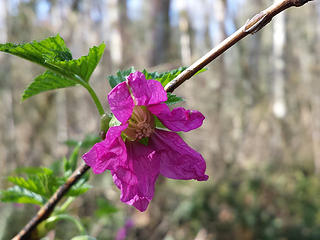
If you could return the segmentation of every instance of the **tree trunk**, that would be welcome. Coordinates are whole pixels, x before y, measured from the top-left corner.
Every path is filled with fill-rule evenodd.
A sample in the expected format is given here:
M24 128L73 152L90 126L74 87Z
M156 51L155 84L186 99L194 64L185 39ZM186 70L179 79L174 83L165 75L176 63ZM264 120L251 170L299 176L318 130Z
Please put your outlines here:
M170 20L169 16L170 0L152 0L152 17L153 15L152 24L153 28L152 37L152 41L153 45L150 58L150 64L153 66L163 63L168 61L169 54L170 36Z
M179 21L180 39L181 59L183 65L188 67L191 63L191 44L189 30L189 18L187 10L187 4L185 0L179 0Z
M114 68L119 68L121 65L123 61L123 45L120 28L120 2L118 2L122 0L108 0L108 8L109 24L110 46L110 53L112 64Z
M285 91L284 80L285 82L285 77L284 70L285 72L284 49L286 37L285 22L285 13L283 12L278 15L273 21L273 55L274 63L273 67L274 71L274 96L273 111L274 115L278 118L283 118L286 114ZM275 0L276 2L280 0Z

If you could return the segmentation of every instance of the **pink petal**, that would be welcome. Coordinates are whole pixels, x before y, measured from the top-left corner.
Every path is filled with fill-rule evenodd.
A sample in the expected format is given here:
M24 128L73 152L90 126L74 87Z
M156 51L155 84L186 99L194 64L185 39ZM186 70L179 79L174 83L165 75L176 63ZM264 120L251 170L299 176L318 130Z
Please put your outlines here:
M126 142L127 152L127 159L123 165L117 168L117 170L111 172L113 176L114 182L118 187L121 191L121 195L120 199L128 205L132 205L141 211L145 211L149 203L152 199L154 194L154 185L159 173L159 162L155 156L155 152L148 147L139 143L133 142Z
M164 89L160 82L155 80L146 80L146 79L143 73L139 72L134 72L136 73L131 73L128 77L128 85L129 85L131 89L137 105L142 105L146 106L163 102L167 100L167 94Z
M122 123L124 123L128 121L128 120L131 116L133 110L134 104L134 103L129 90L126 82L122 82L112 89L110 93L108 95L108 101L112 112L118 120Z
M153 106L148 106L148 110L159 118L160 121L169 129L173 131L182 131L187 132L191 130L195 129L201 126L205 118L201 112L193 110L187 110L181 107L173 109L171 112L169 108L165 103L161 103L163 104L151 105Z
M206 164L202 156L197 152L188 146L183 140L177 133L160 130L157 128L155 132L152 136L149 141L149 146L155 149L160 159L160 173L166 177L176 179L182 179L184 180L195 179L199 181L204 181L208 179L208 177L205 173L206 168Z
M121 131L127 128L128 124L123 125L111 127L108 131L105 140L95 144L89 152L85 153L82 157L86 164L90 166L95 174L99 174L103 172L108 169L108 170L112 170L117 169L118 166L125 161L127 157L126 148L124 143L121 137Z

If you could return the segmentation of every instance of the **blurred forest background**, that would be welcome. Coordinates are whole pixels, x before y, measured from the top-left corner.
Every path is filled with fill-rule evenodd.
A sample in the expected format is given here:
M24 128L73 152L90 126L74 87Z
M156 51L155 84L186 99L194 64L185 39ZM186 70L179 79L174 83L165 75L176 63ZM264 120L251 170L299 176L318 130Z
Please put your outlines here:
M126 231L127 239L195 239L199 240L214 239L220 240L229 239L320 239L320 17L320 2L316 0L300 8L292 8L280 14L266 27L255 35L247 37L208 66L208 71L192 78L176 90L176 94L182 96L186 101L182 106L200 111L207 117L203 127L184 136L187 142L204 156L208 166L207 173L210 177L208 182L158 180L155 196L146 212L141 213L119 201L119 191L113 184L109 173L91 176L90 185L95 186L72 205L72 212L82 220L89 234L99 239L115 239L118 229ZM190 64L245 23L247 19L272 4L272 0L26 0L0 0L0 42L24 42L42 39L60 33L75 57L87 54L88 48L104 41L107 47L102 60L92 79L93 85L107 110L106 95L110 89L105 76L133 66L138 70L165 71ZM20 98L24 88L39 74L43 72L42 68L13 56L0 53L0 177L0 188L4 189L11 185L5 179L16 167L29 166L48 166L68 154L68 147L62 143L68 139L81 140L87 134L98 134L99 116L87 92L78 87L41 94L21 103ZM0 203L0 239L8 240L23 227L36 211L34 207ZM56 239L69 239L76 234L75 226L67 222L61 222L53 234Z

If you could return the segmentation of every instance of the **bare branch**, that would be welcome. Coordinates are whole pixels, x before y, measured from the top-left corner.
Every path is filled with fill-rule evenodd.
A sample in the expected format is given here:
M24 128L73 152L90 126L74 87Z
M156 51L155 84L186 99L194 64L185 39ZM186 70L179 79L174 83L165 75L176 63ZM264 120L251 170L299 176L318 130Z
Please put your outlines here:
M184 82L192 77L196 73L243 38L250 34L256 33L271 21L273 17L286 9L294 6L299 7L312 0L283 0L262 11L246 22L244 26L243 26L233 34L227 38L205 55L194 63L184 71L168 84L164 87L167 92L172 92ZM38 212L31 220L12 240L20 240L31 239L32 232L37 226L41 222L49 217L57 204L74 184L91 168L83 163L71 176L64 185L62 185L50 199Z
M284 0L273 4L268 8L262 11L249 20L238 30L219 44L214 48L194 63L174 79L164 87L167 92L172 92L185 81L189 79L204 67L223 53L230 48L239 41L245 37L250 34L254 34L261 29L271 21L273 17L286 9L294 6L299 7L312 0Z

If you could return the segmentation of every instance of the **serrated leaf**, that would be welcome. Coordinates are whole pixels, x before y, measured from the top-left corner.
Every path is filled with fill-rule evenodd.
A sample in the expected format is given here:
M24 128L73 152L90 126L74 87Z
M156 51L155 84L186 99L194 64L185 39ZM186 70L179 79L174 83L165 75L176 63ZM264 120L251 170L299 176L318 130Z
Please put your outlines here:
M47 60L54 61L64 61L72 59L72 55L70 51L66 46L64 40L58 35L56 36L47 38L39 42L35 41L28 43L18 44L8 43L4 44L0 44L0 51L12 54L44 66L49 68Z
M180 102L184 101L183 98L179 97L174 94L168 92L167 95L168 98L166 102L165 103L169 105L173 105Z
M111 75L107 77L109 81L111 88L113 88L118 84L122 82L126 81L126 77L131 73L135 72L135 71L134 67L132 67L126 70L121 70L117 71L116 75Z
M38 194L32 192L26 189L22 188L18 186L14 186L14 187L7 189L9 190L0 191L0 200L3 202L9 202L25 204L31 204L42 205L44 204L46 200Z
M105 46L104 42L98 46L95 46L89 49L89 53L87 56L83 56L78 59L71 60L67 61L48 61L49 63L54 65L55 66L65 70L65 71L70 72L74 74L79 77L86 82L88 82L94 70L100 61L101 58L104 52Z
M150 73L145 70L143 70L144 76L145 74L146 79L153 79L158 81L161 82L162 86L164 86L172 80L187 68L185 67L181 67L177 69L176 69L166 72L160 73L156 72L152 72Z
M50 71L46 71L46 72L36 77L32 83L25 89L22 95L22 100L25 100L30 97L40 93L43 92L56 89L69 87L74 86L78 83L77 82L71 79L66 78L59 74Z
M104 51L105 46L104 42L98 46L95 46L89 49L89 53L87 56L83 56L78 59L72 59L72 55L70 51L66 46L64 40L58 35L54 37L50 37L41 41L34 41L29 43L19 44L8 43L4 44L0 44L0 51L12 54L41 65L50 70L40 75L27 87L23 94L22 101L37 94L45 91L74 86L78 83L84 85L88 82L93 72L100 60Z
M36 193L42 196L43 197L48 198L54 193L56 189L60 186L61 182L59 181L51 175L41 174L37 174L25 179L26 178L15 176L10 176L8 177L8 181L9 181L20 187L28 190L34 193Z

